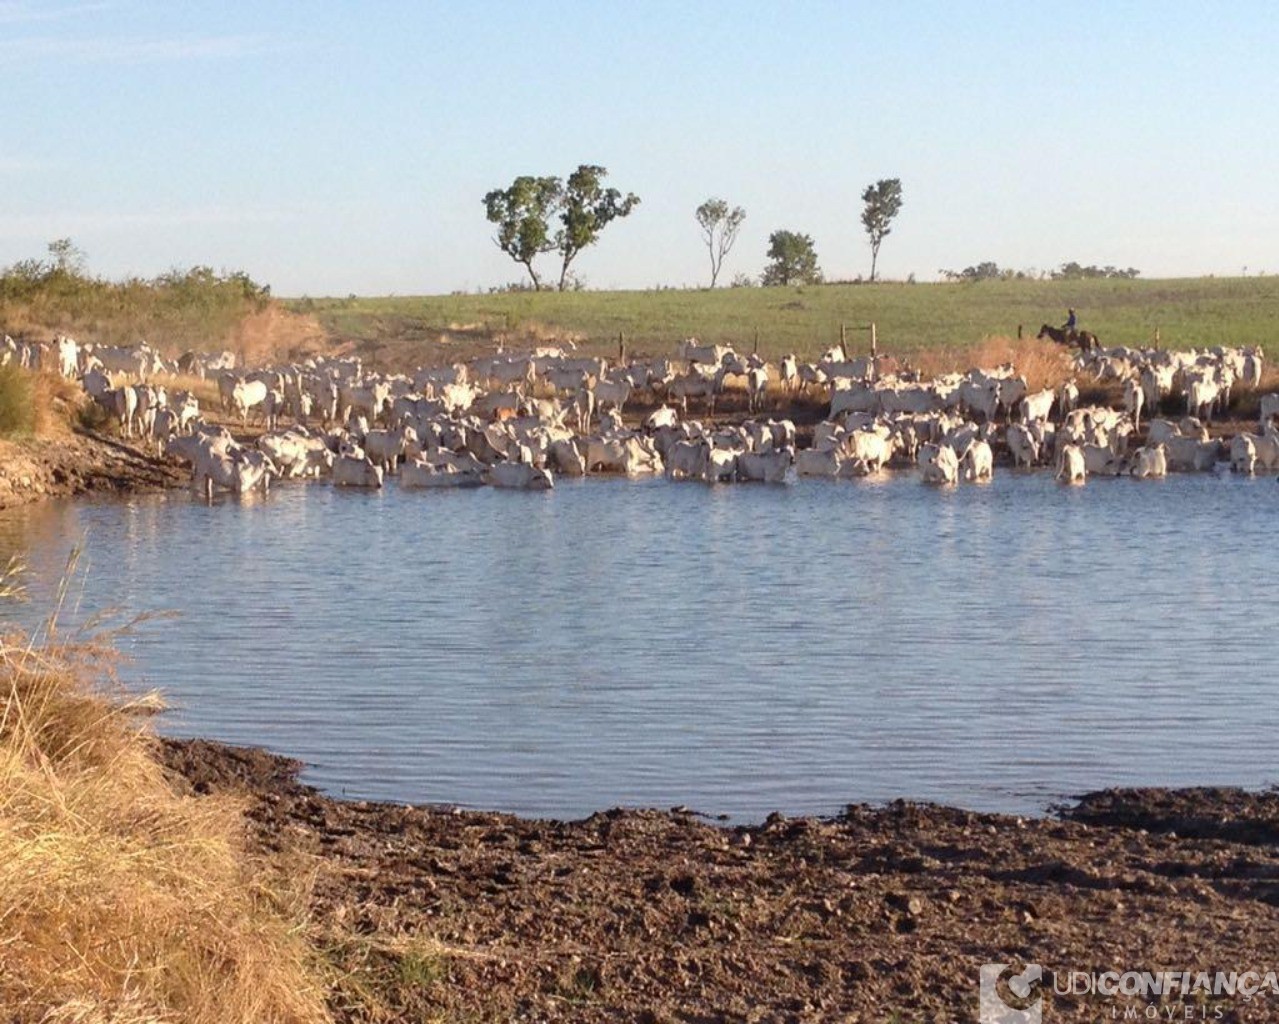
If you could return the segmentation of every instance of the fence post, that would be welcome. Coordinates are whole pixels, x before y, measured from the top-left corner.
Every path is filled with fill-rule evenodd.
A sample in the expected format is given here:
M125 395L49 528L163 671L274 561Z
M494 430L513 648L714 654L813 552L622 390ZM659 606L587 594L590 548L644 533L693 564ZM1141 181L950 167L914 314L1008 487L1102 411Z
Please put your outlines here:
M619 332L618 339L618 355L619 363L624 366L626 362L624 334Z
M1160 329L1156 327L1154 335L1154 345L1157 350L1160 346Z
M1023 326L1020 322L1017 326L1017 337L1018 341L1023 340Z
M847 337L847 327L846 323L841 322L840 329L840 345L846 359L847 356L847 347L846 343Z
M877 330L875 322L871 322L869 327L870 335L871 361L871 377L872 381L877 380Z

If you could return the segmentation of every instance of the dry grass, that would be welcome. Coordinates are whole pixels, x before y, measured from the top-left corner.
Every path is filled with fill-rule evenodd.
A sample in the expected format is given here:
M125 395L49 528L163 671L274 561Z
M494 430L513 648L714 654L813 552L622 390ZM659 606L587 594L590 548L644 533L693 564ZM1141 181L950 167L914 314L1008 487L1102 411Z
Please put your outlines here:
M92 640L65 641L50 627L38 643L20 635L0 640L0 1001L6 1021L191 1022L326 1021L323 989L301 928L300 894L277 882L270 866L245 852L242 807L231 798L178 796L155 759L142 714L145 702L129 701L110 684L110 654Z
M921 353L913 362L915 368L927 376L937 376L951 372L964 372L973 368L991 369L1007 363L1013 364L1018 374L1025 377L1030 392L1052 388L1074 375L1070 352L1056 343L1029 338L1018 339L996 336L963 348L934 350Z
M79 410L90 401L78 382L64 379L58 374L43 372L34 375L34 414L35 434L39 437L62 437L69 433L71 424L78 416Z
M28 435L34 433L36 421L36 407L32 374L13 363L0 366L0 437Z

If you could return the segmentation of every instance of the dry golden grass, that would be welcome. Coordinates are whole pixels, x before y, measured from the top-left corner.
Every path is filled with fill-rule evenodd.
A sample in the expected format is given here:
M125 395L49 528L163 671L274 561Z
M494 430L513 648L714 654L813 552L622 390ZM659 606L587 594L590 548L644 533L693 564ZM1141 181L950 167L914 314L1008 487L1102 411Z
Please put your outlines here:
M1055 387L1074 375L1070 352L1056 343L1029 338L1017 339L994 335L970 346L953 349L939 349L923 352L915 358L912 365L926 376L937 376L952 372L964 372L973 368L991 369L1007 363L1013 364L1018 374L1025 377L1030 392Z
M43 372L34 375L34 434L39 437L62 437L68 434L80 408L88 402L87 396L77 381L63 379L59 374Z
M38 643L17 635L0 640L0 1004L5 1021L26 1022L307 1022L328 1020L322 985L301 927L300 894L279 883L271 868L245 851L242 807L231 798L179 796L152 755L152 741L143 720L146 701L129 701L111 685L110 654L93 641L64 642L51 627Z

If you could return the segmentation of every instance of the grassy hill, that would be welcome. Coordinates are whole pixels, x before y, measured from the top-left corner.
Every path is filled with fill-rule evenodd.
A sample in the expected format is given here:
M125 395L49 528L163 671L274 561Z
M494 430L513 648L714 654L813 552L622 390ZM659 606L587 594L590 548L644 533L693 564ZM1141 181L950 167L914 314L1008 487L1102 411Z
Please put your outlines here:
M868 347L867 323L876 322L880 350L903 355L966 348L988 337L1036 333L1041 322L1062 323L1068 306L1077 308L1081 326L1098 333L1103 344L1150 344L1158 329L1163 347L1266 343L1279 321L1279 277L1148 280L1014 281L670 290L619 292L530 292L477 295L290 300L289 309L314 315L331 336L349 341L374 358L434 360L468 356L502 342L512 348L557 338L570 338L599 353L615 353L619 334L624 334L629 352L665 353L682 338L693 336L750 350L758 336L760 351L773 357L790 351L810 358L839 340L841 324L848 325L849 349L860 351Z

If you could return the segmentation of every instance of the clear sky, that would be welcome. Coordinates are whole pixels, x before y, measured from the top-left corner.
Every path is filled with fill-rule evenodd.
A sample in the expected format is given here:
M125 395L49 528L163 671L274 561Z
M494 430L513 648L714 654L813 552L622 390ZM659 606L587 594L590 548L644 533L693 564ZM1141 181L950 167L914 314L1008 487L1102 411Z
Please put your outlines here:
M199 264L246 271L281 295L410 294L473 290L520 279L524 272L495 247L480 198L520 174L568 174L581 162L607 166L610 183L643 199L629 219L612 224L574 266L593 289L705 283L709 270L692 211L712 194L745 207L748 216L721 280L763 269L768 234L779 227L810 234L829 279L868 273L870 254L860 219L862 189L877 178L900 177L905 203L879 258L883 276L927 278L988 259L1013 268L1049 268L1067 260L1141 268L1144 277L1279 272L1279 12L1272 3L1124 2L751 3L667 2L204 2L0 0L0 264L43 254L46 241L68 235L89 254L90 270L113 277Z

